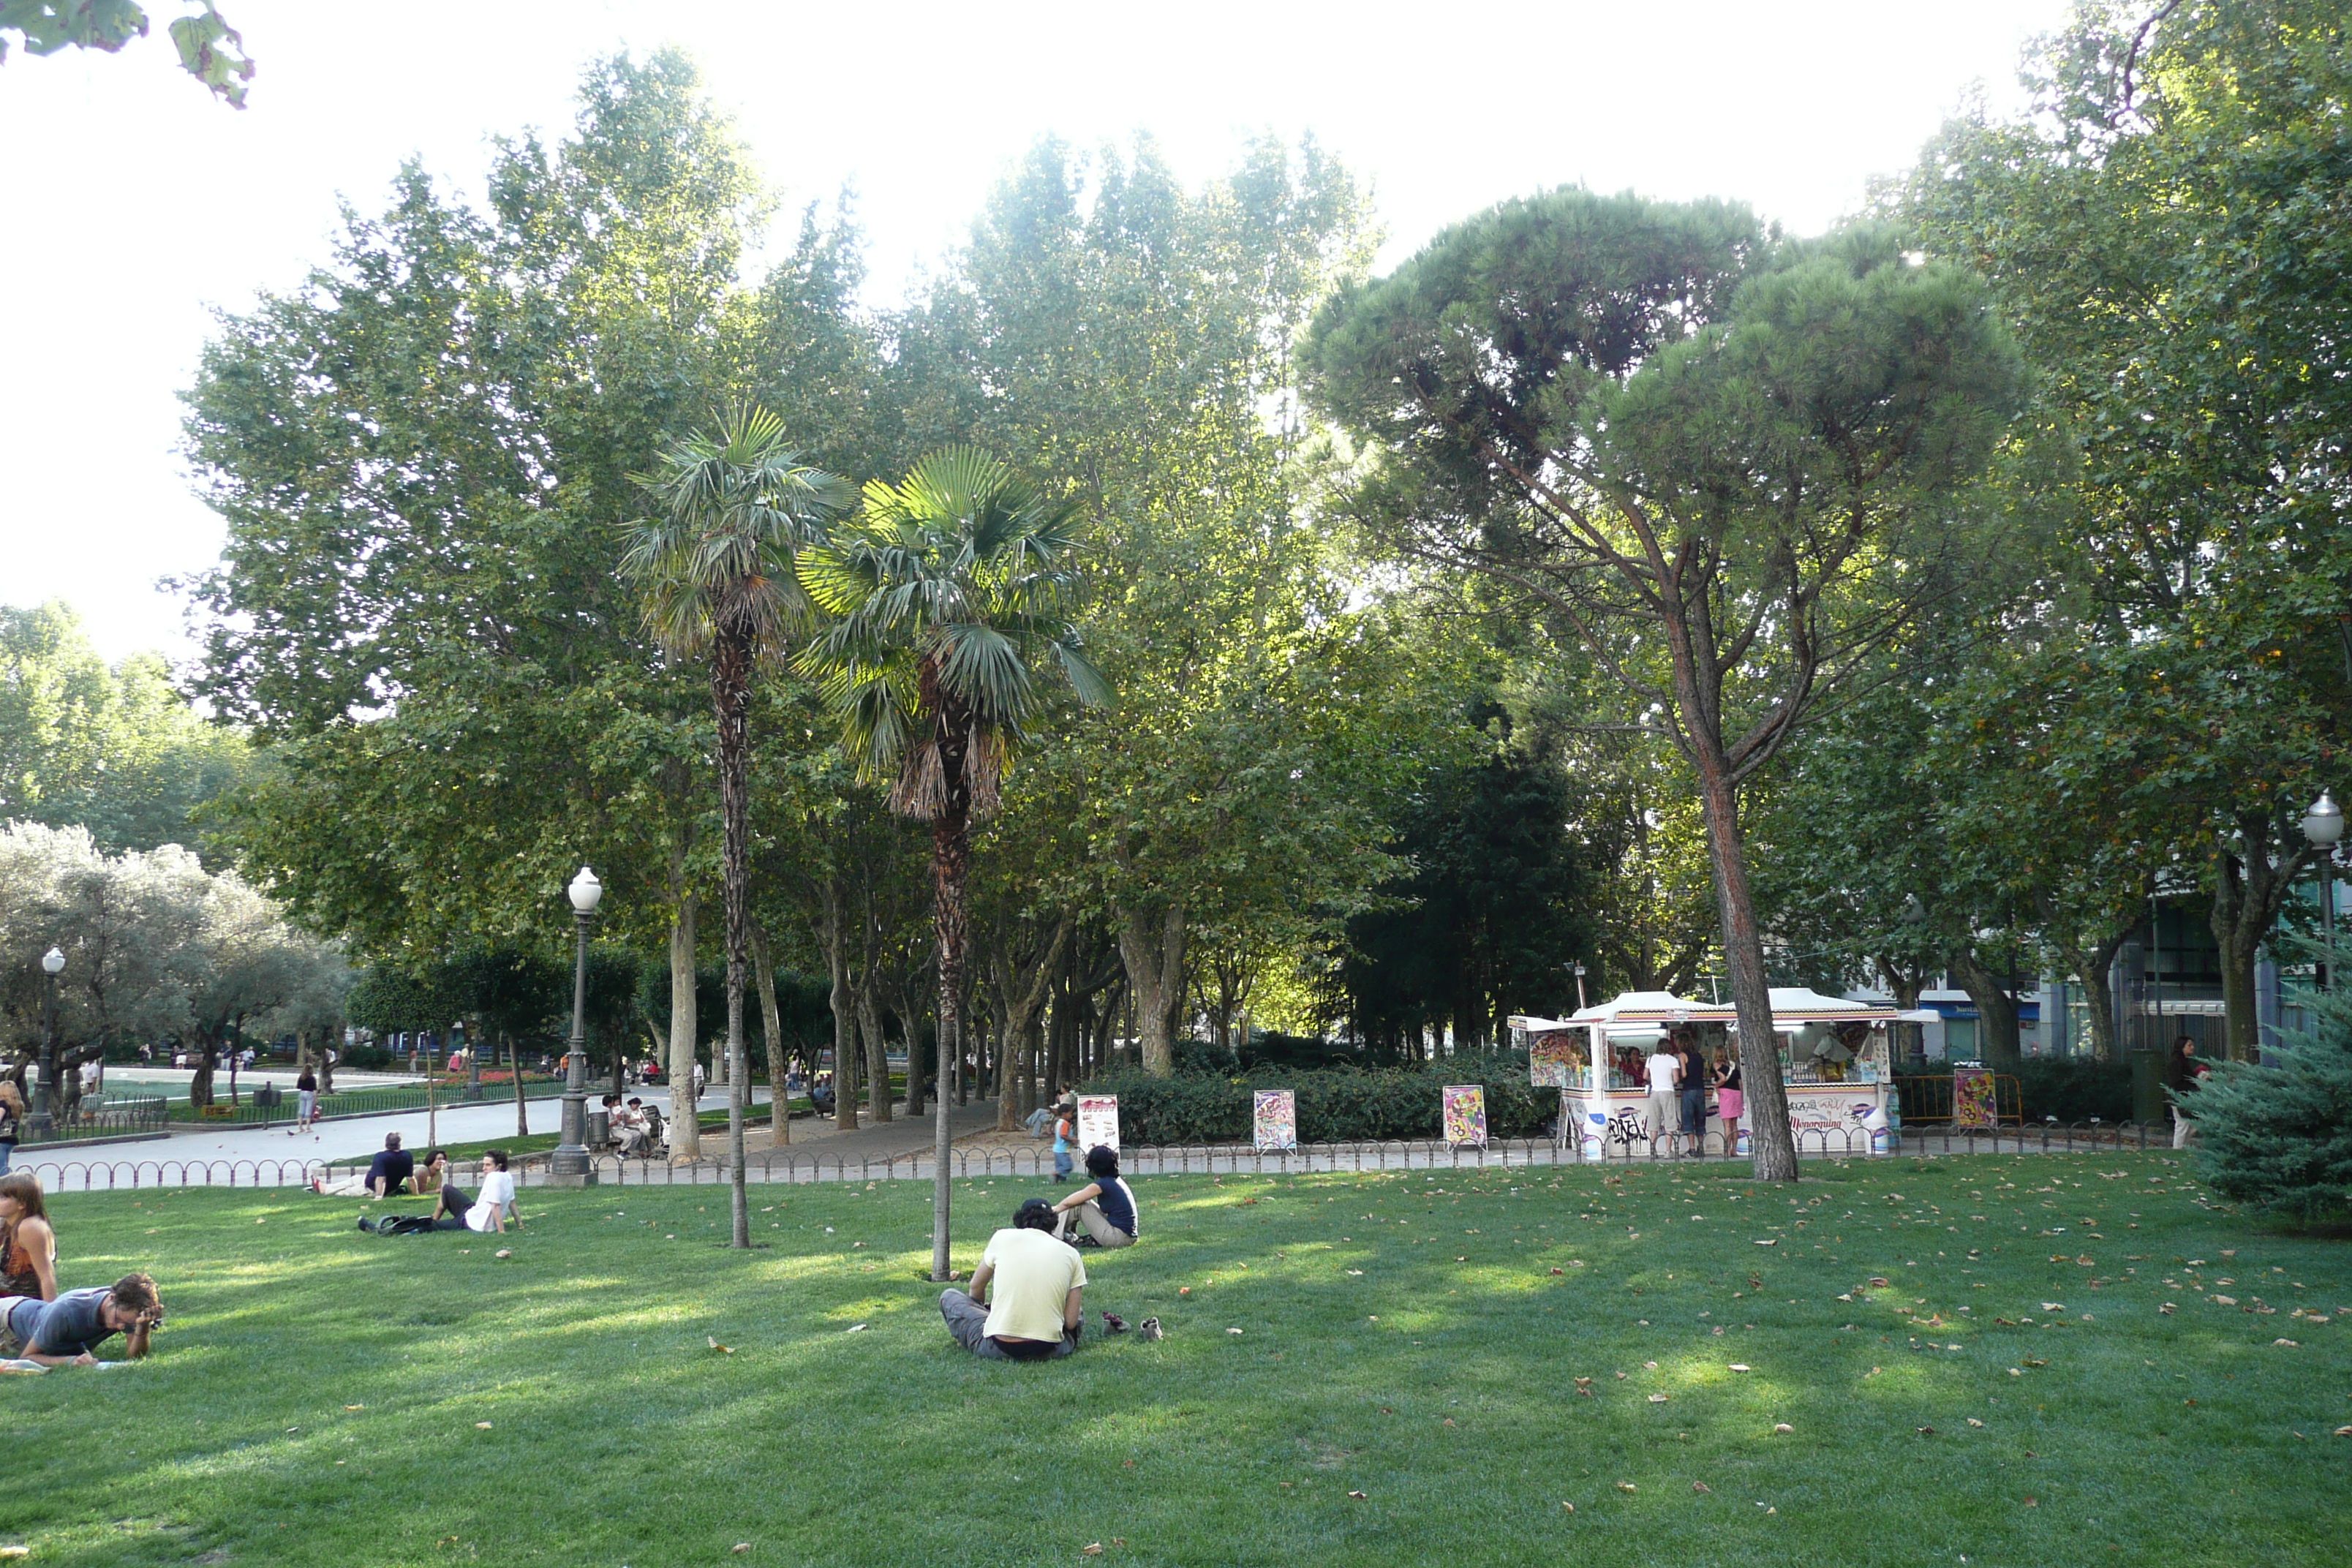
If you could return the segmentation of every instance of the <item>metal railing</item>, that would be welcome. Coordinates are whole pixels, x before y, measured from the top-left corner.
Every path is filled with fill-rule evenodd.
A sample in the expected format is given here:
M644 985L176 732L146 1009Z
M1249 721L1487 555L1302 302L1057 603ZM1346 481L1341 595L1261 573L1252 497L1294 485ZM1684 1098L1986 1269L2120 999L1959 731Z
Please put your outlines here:
M1622 1169L1681 1163L1689 1157L1678 1136L1660 1140L1661 1154L1613 1145L1598 1160L1548 1139L1496 1140L1483 1146L1453 1146L1436 1140L1306 1145L1288 1151L1258 1152L1245 1145L1131 1146L1121 1151L1122 1173L1130 1177L1171 1175L1286 1175L1426 1170L1504 1171L1584 1166ZM2169 1123L2093 1123L2010 1126L1990 1131L1907 1129L1884 1151L1874 1151L1872 1134L1859 1129L1811 1130L1797 1139L1800 1160L1867 1159L1878 1154L1932 1159L1980 1154L2109 1155L2172 1147ZM51 1193L169 1187L298 1188L363 1171L366 1161L166 1159L144 1161L25 1161ZM931 1180L936 1167L931 1152L863 1157L786 1150L760 1152L746 1160L746 1181L760 1184ZM715 1159L669 1163L606 1154L592 1158L600 1185L725 1185L730 1169ZM950 1169L953 1180L1051 1179L1051 1150L981 1148L953 1151ZM545 1183L544 1153L520 1160L517 1174L525 1186ZM1697 1158L1720 1162L1748 1158L1724 1150L1720 1133L1708 1133Z
M168 1101L162 1097L102 1099L88 1098L77 1102L72 1113L57 1122L47 1138L36 1140L25 1132L22 1147L32 1147L37 1142L59 1142L160 1131L165 1129Z
M298 1111L298 1096L292 1089L282 1089L266 1104L246 1097L234 1104L217 1100L210 1108L196 1108L185 1100L170 1100L170 1119L173 1123L226 1127L268 1126L293 1121ZM321 1119L426 1110L428 1092L424 1084L395 1084L366 1087L321 1094L318 1112ZM463 1084L436 1086L431 1100L443 1109L510 1101L514 1097L510 1079L498 1084L485 1084L478 1097L467 1100ZM527 1077L522 1089L526 1100L560 1097L566 1086L560 1077L537 1081Z
M1953 1076L1948 1072L1938 1074L1897 1074L1893 1079L1903 1121L1906 1128L1922 1123L1950 1122L1954 1118L1956 1092ZM2021 1089L2018 1077L1994 1074L1996 1121L2008 1127L2024 1124Z

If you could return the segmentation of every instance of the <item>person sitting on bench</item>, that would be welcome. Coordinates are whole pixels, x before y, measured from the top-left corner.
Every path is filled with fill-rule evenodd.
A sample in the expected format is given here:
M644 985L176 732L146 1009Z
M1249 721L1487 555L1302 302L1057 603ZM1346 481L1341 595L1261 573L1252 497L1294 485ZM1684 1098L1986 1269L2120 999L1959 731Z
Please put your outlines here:
M1137 1205L1132 1192L1119 1175L1117 1151L1098 1144L1087 1152L1085 1161L1092 1180L1051 1205L1057 1217L1055 1232L1058 1238L1070 1242L1080 1226L1085 1237L1073 1244L1113 1248L1133 1246L1138 1235Z

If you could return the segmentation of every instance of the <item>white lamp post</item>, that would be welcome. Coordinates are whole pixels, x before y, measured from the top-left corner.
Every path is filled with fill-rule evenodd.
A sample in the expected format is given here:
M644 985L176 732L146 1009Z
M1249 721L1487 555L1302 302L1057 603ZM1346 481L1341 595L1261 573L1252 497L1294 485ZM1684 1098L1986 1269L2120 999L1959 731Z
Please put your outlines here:
M583 865L566 890L574 911L577 935L572 1025L567 1058L566 1088L562 1100L561 1141L550 1162L551 1184L561 1185L587 1185L595 1180L585 1144L585 1047L584 1019L588 934L604 889L591 868Z
M2335 966L2333 916L2336 900L2333 869L2334 848L2343 833L2345 819L2342 810L2334 803L2326 790L2307 812L2302 824L2308 841L2320 850L2322 858L2321 894L2325 945L2327 952L2326 985L2332 990Z
M40 1095L37 1105L27 1119L27 1131L36 1140L54 1135L56 1117L61 1108L56 1058L56 1005L58 978L65 966L66 959L60 949L53 945L39 961L46 977L43 1028L40 1049Z

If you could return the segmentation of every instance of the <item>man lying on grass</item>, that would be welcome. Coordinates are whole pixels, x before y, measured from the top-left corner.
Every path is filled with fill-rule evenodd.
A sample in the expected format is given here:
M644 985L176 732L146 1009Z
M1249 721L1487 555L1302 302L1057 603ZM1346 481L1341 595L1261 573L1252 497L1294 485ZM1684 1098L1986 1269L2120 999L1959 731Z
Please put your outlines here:
M89 1288L65 1292L53 1301L20 1297L0 1298L0 1353L47 1365L96 1365L95 1349L116 1333L125 1334L127 1357L137 1360L148 1353L151 1331L163 1320L154 1280L145 1273L131 1273L108 1288Z
M1055 1208L1043 1199L1030 1198L1018 1207L1011 1228L995 1231L972 1275L970 1292L951 1288L942 1293L940 1309L951 1334L963 1348L985 1359L1039 1360L1068 1355L1078 1346L1086 1272L1076 1250L1055 1237Z

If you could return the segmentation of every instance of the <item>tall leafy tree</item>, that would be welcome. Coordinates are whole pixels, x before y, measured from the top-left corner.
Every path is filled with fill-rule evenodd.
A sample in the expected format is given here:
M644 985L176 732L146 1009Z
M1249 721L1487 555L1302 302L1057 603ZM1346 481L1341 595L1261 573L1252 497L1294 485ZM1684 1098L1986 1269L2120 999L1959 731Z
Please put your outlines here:
M657 503L656 514L630 525L621 572L645 591L646 626L673 658L707 660L718 742L727 974L726 1004L734 1246L750 1247L743 1125L748 1084L742 1013L751 948L749 720L757 669L780 658L792 634L807 626L809 606L797 575L795 555L822 537L824 523L848 499L847 486L803 462L787 444L782 419L763 409L747 405L709 431L688 436L668 447L658 468L640 480Z
M2343 8L2328 0L2186 0L2160 5L2089 3L2027 74L2031 108L2007 120L1980 109L1948 126L1891 202L1925 247L1986 272L2035 365L2033 426L2053 456L2029 499L2060 517L2067 544L2038 596L2066 637L2074 715L2059 742L2083 773L2082 796L2122 811L2143 860L2200 867L2221 964L2231 1052L2245 1058L2260 1047L2255 967L2313 855L2298 826L2304 806L2326 785L2339 790L2352 700L2352 542L2347 542L2341 434L2352 417L2352 384L2336 371L2352 320L2352 225L2341 195L2352 175L2352 58Z
M1367 470L1350 505L1395 556L1448 572L1477 573L1515 592L1584 645L1690 764L1703 811L1755 1125L1759 1178L1793 1180L1797 1164L1772 1039L1761 934L1740 837L1739 795L1822 700L1976 554L1953 500L1980 469L2011 405L2016 360L1980 281L1949 262L1912 265L1892 230L1859 229L1809 242L1774 242L1744 208L1724 204L1668 205L1570 189L1503 205L1449 230L1389 278L1346 289L1318 316L1309 342L1313 393L1366 447Z
M868 482L861 512L803 558L803 577L814 600L837 620L807 651L866 778L889 782L892 808L930 825L939 975L940 1079L945 1085L961 1052L971 826L998 808L1005 773L1047 703L1039 667L1049 659L1082 703L1108 703L1111 689L1086 655L1069 602L1079 583L1074 556L1085 531L1076 507L1050 500L1003 464L971 447L949 447L919 460L900 483ZM950 1111L943 1096L937 1111L933 1278L949 1277Z

